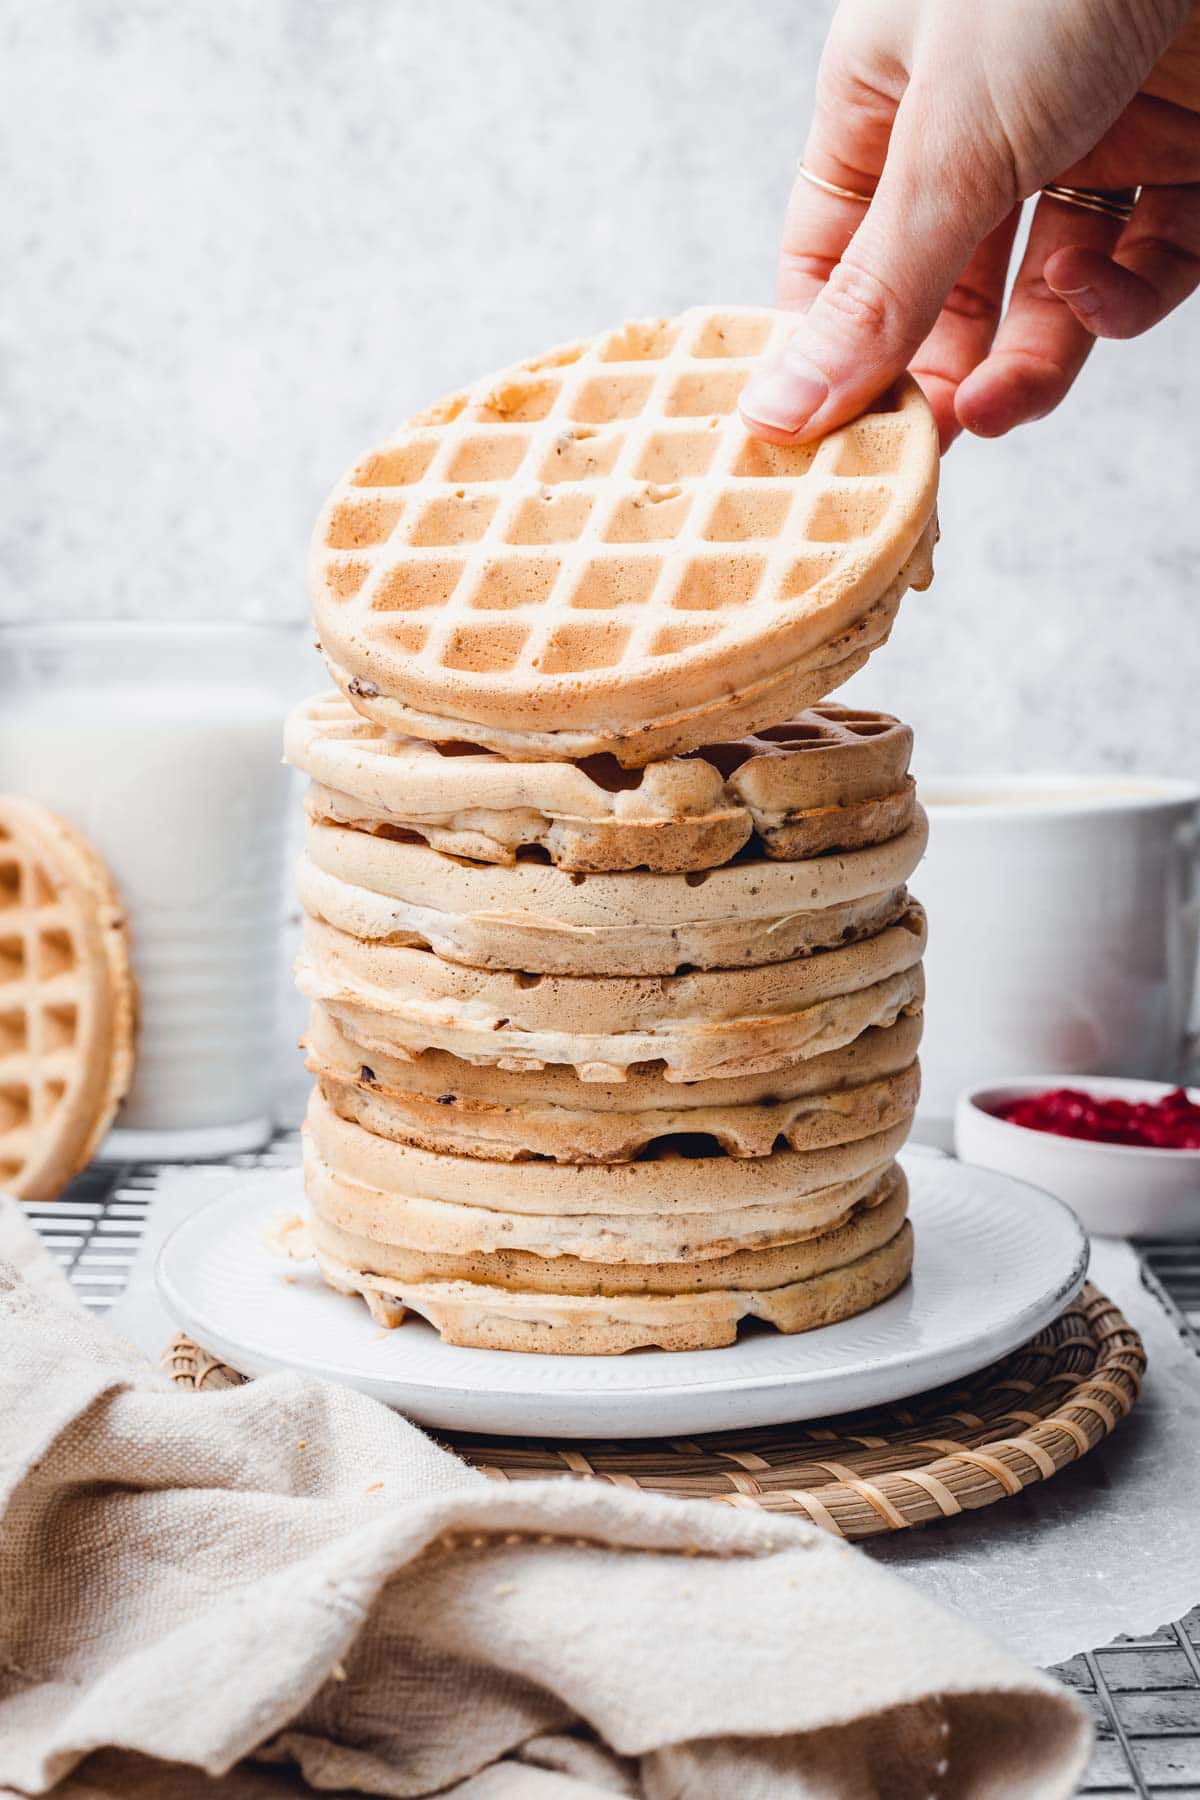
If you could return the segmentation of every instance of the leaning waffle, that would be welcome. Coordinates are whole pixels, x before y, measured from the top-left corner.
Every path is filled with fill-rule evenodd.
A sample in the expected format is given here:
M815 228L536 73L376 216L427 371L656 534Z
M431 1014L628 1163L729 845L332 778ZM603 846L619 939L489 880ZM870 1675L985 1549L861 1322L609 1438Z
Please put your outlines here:
M690 875L640 872L582 875L535 863L471 865L426 847L310 820L296 885L308 914L364 941L424 946L453 961L486 968L597 976L671 974L685 965L701 969L737 968L752 963L783 961L874 936L902 916L908 905L905 883L923 854L927 833L925 815L920 812L908 832L879 846L812 859L781 862L749 858Z
M104 864L81 834L33 801L4 796L0 801L0 1188L27 1200L50 1200L88 1160L110 1125L133 1074L135 995L121 901Z
M888 715L822 703L780 727L628 771L607 755L577 763L510 761L475 745L432 745L391 735L336 694L305 701L290 714L285 731L286 759L313 779L307 805L310 817L373 832L419 838L437 850L475 860L510 864L522 853L538 852L567 871L697 871L729 861L755 832L767 857L809 856L883 841L909 828L915 812L914 786L907 772L912 740L910 729Z
M907 1191L901 1171L892 1170L884 1195L826 1234L782 1249L719 1259L693 1266L674 1264L667 1283L650 1270L640 1286L613 1288L611 1271L596 1273L574 1258L558 1257L555 1286L531 1287L529 1279L545 1281L550 1261L515 1252L476 1262L385 1252L378 1243L313 1219L312 1247L326 1283L342 1292L361 1293L380 1325L397 1326L410 1308L428 1319L447 1342L474 1347L560 1354L617 1354L645 1346L674 1350L710 1348L733 1343L742 1318L758 1317L786 1333L805 1331L865 1311L904 1285L912 1263L912 1230L906 1219Z
M686 1139L738 1157L762 1157L783 1146L806 1151L854 1141L910 1118L920 1086L916 1056L922 1025L920 1014L903 1015L887 1029L869 1030L839 1050L791 1063L765 1074L683 1084L666 1082L660 1074L634 1069L620 1084L583 1083L569 1066L515 1073L465 1062L444 1052L432 1051L407 1060L363 1048L319 1003L314 1005L305 1043L309 1065L332 1108L378 1134L431 1150L495 1160L542 1158L578 1163L626 1161Z
M442 402L358 462L335 488L317 524L309 567L314 619L330 673L359 710L395 731L435 741L469 740L517 757L576 758L607 750L629 766L775 724L839 686L886 636L903 591L929 582L937 477L937 432L921 390L906 376L864 415L816 445L778 448L748 437L737 416L737 398L759 355L785 340L794 321L781 312L697 308L673 320L643 321L527 361Z
M513 1069L565 1062L586 1080L620 1081L633 1064L661 1061L670 1080L684 1081L762 1071L845 1045L870 1026L890 1024L902 1013L919 1007L923 996L920 962L925 940L925 914L912 902L901 920L867 940L782 963L654 977L575 977L475 969L412 947L365 943L308 917L295 979L307 998L321 1000L359 1043L391 1054L444 1049L464 1059Z

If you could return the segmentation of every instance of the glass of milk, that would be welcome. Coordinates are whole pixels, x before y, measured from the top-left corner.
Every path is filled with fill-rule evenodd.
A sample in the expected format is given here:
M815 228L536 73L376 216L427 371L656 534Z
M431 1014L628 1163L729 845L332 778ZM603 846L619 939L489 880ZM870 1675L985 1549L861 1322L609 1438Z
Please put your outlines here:
M259 1146L270 1136L275 1089L281 1066L278 1021L284 897L282 870L288 779L281 762L281 718L302 689L303 634L289 625L105 622L0 626L0 790L34 798L79 828L99 850L120 889L128 917L141 1018L134 1082L103 1156L178 1159L227 1155Z

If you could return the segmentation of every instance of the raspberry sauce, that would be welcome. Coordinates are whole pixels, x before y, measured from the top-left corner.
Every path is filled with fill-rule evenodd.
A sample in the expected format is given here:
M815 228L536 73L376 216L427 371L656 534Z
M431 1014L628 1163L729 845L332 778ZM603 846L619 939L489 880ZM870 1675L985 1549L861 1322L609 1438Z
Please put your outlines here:
M1178 1088L1154 1102L1131 1102L1113 1097L1099 1097L1080 1090L1062 1088L1015 1100L998 1110L997 1116L1023 1127L1056 1135L1111 1144L1179 1150L1200 1150L1200 1107L1192 1102L1184 1088Z

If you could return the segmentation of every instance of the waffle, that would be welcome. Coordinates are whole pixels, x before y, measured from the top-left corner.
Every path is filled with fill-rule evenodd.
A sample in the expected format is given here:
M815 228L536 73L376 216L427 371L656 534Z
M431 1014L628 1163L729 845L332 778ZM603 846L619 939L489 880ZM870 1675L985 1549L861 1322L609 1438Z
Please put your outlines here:
M721 1235L728 1218L719 1212L665 1219L638 1214L549 1216L526 1214L493 1215L480 1208L458 1208L373 1190L335 1174L308 1148L304 1175L313 1210L309 1228L312 1243L354 1252L359 1266L403 1280L460 1279L548 1294L680 1294L714 1288L773 1287L808 1273L823 1241L890 1201L881 1236L892 1236L904 1214L896 1215L898 1169L887 1164L812 1201L808 1218L826 1214L825 1228L770 1224L755 1237L752 1226L742 1221L743 1234ZM693 1228L699 1239L695 1253L678 1254L678 1237ZM765 1219L774 1220L780 1208L763 1208Z
M363 1050L319 1003L314 1006L306 1038L307 1064L333 1109L380 1135L435 1151L503 1161L538 1157L577 1163L626 1161L686 1136L693 1145L700 1139L732 1156L761 1157L784 1145L803 1151L853 1141L909 1118L918 1097L919 1071L915 1060L922 1022L919 1014L901 1016L892 1027L866 1032L844 1048L755 1076L688 1084L668 1083L658 1074L634 1070L619 1084L582 1083L569 1066L514 1074L433 1051L407 1061Z
M581 1290L521 1287L522 1281L541 1273L537 1259L514 1254L489 1262L489 1276L442 1272L440 1259L382 1255L378 1245L314 1219L312 1234L317 1263L326 1282L339 1291L362 1294L379 1324L397 1326L410 1308L428 1319L447 1342L472 1347L558 1354L617 1354L644 1347L678 1350L713 1348L734 1342L742 1318L758 1317L788 1334L808 1330L867 1310L904 1285L912 1263L912 1231L905 1217L907 1194L902 1174L895 1169L891 1193L828 1234L779 1250L744 1255L738 1275L730 1279L731 1257L684 1269L692 1280L688 1290L645 1286L612 1291L577 1263L573 1277ZM570 1283L572 1258L560 1257L559 1283Z
M25 1200L51 1200L89 1159L109 1127L133 1076L136 999L120 897L100 857L78 831L36 803L13 797L0 797L0 1188Z
M689 1225L697 1237L753 1234L755 1217L786 1227L786 1238L797 1239L825 1230L861 1200L904 1144L907 1122L854 1142L811 1151L780 1150L762 1159L733 1158L699 1144L695 1155L673 1144L649 1160L596 1165L539 1161L516 1164L441 1154L384 1138L339 1115L316 1088L310 1098L306 1128L312 1151L333 1175L385 1197L372 1220L360 1208L355 1227L386 1242L417 1242L399 1230L401 1209L410 1209L403 1222L416 1229L415 1205L449 1208L454 1221L448 1238L426 1247L498 1250L517 1246L516 1231L522 1219L541 1219L542 1228L559 1229L572 1217L611 1224L616 1217ZM686 1232L675 1260L689 1253ZM616 1246L608 1260L628 1260ZM487 1234L489 1242L474 1241L476 1231ZM441 1223L430 1215L430 1230Z
M360 1266L405 1279L459 1278L550 1293L680 1293L714 1287L773 1286L802 1277L816 1241L842 1229L852 1218L895 1198L892 1164L882 1164L856 1180L789 1202L777 1202L731 1211L548 1215L534 1212L500 1211L372 1189L333 1171L310 1147L306 1154L305 1181L313 1212L310 1227L314 1241L346 1250L352 1241ZM506 1173L518 1192L524 1179L537 1165L527 1164ZM625 1165L626 1174L643 1165Z
M432 948L439 956L474 967L572 975L670 975L683 966L716 969L787 960L873 936L903 916L908 904L905 883L926 848L927 824L921 812L906 833L884 844L821 858L783 862L748 859L691 875L634 873L580 875L535 863L471 865L426 847L310 820L296 884L308 914L364 941Z
M767 857L798 857L878 843L909 828L914 815L914 786L907 772L912 740L910 729L889 716L825 703L763 733L627 771L607 755L576 762L511 762L475 745L438 746L391 736L377 723L360 716L341 695L324 695L294 709L285 729L285 758L313 779L307 805L311 817L365 830L416 837L438 850L475 860L511 864L520 853L538 852L565 871L695 872L728 861L755 832Z
M746 807L767 857L783 859L801 858L881 843L909 828L917 812L914 782L907 772L912 745L912 731L889 715L826 703L807 710L788 723L695 753L726 775L726 789Z
M642 321L528 361L443 401L359 461L336 486L316 525L309 568L314 620L330 674L359 710L394 731L433 741L467 740L518 758L574 759L606 751L631 767L777 723L838 687L886 637L903 591L930 581L938 464L936 429L920 388L906 376L862 417L813 446L777 448L748 437L736 414L737 396L761 352L786 340L794 321L780 312L697 308L673 320Z
M368 1051L377 1047L390 1055L445 1049L462 1059L513 1069L568 1063L587 1081L620 1081L633 1064L661 1061L668 1079L678 1081L757 1073L847 1044L868 1027L886 1024L921 1004L925 924L922 910L913 902L902 919L873 938L784 963L644 978L544 976L471 968L410 947L364 943L308 917L296 978L302 993L326 1007Z
M909 1126L919 1093L919 1069L914 1062L902 1071L835 1094L807 1094L754 1107L719 1106L640 1113L594 1113L549 1107L471 1105L461 1099L390 1093L354 1074L343 1076L311 1061L320 1090L334 1110L379 1137L444 1153L516 1161L534 1158L581 1164L627 1162L682 1138L701 1141L732 1155L763 1157L784 1146L801 1152L852 1142L898 1123Z

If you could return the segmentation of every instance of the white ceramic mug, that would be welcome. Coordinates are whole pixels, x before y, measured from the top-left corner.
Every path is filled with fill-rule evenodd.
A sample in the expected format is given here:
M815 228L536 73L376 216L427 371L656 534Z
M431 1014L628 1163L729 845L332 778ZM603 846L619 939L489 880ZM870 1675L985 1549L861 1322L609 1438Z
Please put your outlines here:
M949 1143L956 1096L966 1087L1042 1069L1175 1080L1184 1076L1198 956L1197 845L1200 840L1200 787L1175 779L1024 776L934 779L919 783L931 824L928 853L912 884L929 915L926 1022L921 1058L925 1077L916 1134L926 1142Z

